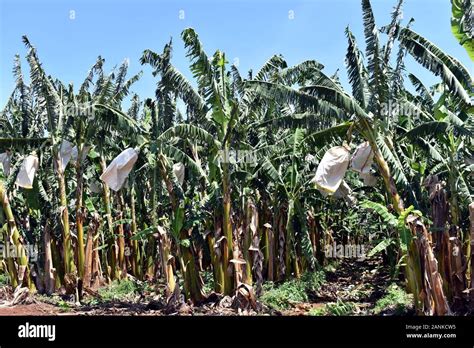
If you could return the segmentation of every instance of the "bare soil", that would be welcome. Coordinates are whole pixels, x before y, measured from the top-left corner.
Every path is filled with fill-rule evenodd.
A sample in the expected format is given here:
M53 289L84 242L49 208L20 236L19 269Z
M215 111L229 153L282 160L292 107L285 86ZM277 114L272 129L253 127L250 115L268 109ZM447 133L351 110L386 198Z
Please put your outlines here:
M310 301L307 303L302 303L297 305L293 308L282 313L284 315L307 315L309 311L325 307L329 303L334 303L338 301L351 302L355 305L354 315L371 315L376 303L384 294L386 288L391 281L388 269L380 265L382 264L381 260L375 258L362 260L350 259L344 259L338 264L336 269L332 270L326 272L326 281L317 292L310 294Z
M31 295L19 304L12 306L8 305L13 297L12 290L5 287L0 289L0 316L82 315L90 316L97 315L118 315L139 316L148 315L154 316L165 315L216 315L220 316L239 315L307 315L309 311L323 307L328 303L332 303L338 300L353 302L356 306L355 315L370 315L377 300L383 296L384 290L391 281L387 269L379 266L380 260L367 260L359 261L345 258L333 271L326 272L326 281L318 291L309 295L309 302L297 304L292 309L283 311L275 311L260 305L258 312L249 306L244 309L235 308L232 298L212 293L205 302L197 306L181 301L168 301L168 303L161 299L156 300L143 298L130 301L115 301L91 305L76 305L73 299L67 298L61 303L54 303L49 301L43 296Z

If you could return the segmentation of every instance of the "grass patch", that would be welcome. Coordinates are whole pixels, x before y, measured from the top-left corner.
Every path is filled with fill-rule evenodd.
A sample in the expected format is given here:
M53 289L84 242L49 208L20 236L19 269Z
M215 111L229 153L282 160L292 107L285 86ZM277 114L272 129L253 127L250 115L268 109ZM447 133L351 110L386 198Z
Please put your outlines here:
M99 289L98 292L101 298L102 302L119 301L124 301L133 299L140 291L140 286L135 282L127 279L119 281L115 279L111 284L106 287Z
M307 315L312 316L325 316L329 315L327 313L326 306L318 308L313 308L308 311Z
M341 300L338 300L338 301L334 303L330 303L326 304L326 309L329 315L338 316L347 316L353 314L356 308L355 304L352 302L345 302Z
M336 302L327 303L324 307L311 309L308 313L308 315L313 316L347 316L353 314L357 308L353 302L346 302L339 300Z
M308 293L317 291L325 279L323 271L317 271L315 272L308 272L304 274L298 279L292 279L276 287L272 282L265 283L263 288L264 292L260 299L264 304L274 309L280 310L289 309L292 305L308 301Z
M357 301L361 301L368 300L371 295L374 291L374 287L372 284L368 283L362 283L364 284L359 284L350 290L349 294L350 300Z
M9 276L6 274L0 274L0 286L5 286L9 284Z
M111 283L98 289L98 296L91 296L83 293L84 297L80 301L82 305L93 306L100 305L108 302L117 301L121 301L125 302L130 301L135 301L139 295L150 295L154 291L153 287L148 283L126 279L124 280L115 280ZM64 310L69 310L75 307L71 297L63 296L56 294L49 295L43 294L35 294L36 298L43 302L57 306Z
M55 294L51 295L41 294L36 294L35 296L39 301L53 305L59 307L63 312L67 312L72 310L75 305L69 301L66 301L62 299L59 295Z
M61 310L65 312L70 311L72 309L70 303L66 302L67 301L60 300L57 305L58 305Z
M377 301L374 310L374 314L380 314L384 312L391 312L396 315L401 315L406 313L412 308L413 304L413 296L406 293L404 289L400 288L397 284L393 284L388 287L386 291L386 295Z

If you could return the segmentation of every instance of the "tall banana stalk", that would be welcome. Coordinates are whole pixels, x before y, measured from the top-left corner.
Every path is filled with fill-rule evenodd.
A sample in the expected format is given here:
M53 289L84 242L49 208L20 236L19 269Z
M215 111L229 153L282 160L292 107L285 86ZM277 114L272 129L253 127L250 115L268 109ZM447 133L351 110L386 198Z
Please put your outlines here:
M63 240L64 266L65 275L72 275L77 271L74 262L74 256L71 238L69 218L66 187L65 176L62 167L62 161L59 154L59 144L53 145L53 156L55 165L55 169L58 182L59 190L60 216Z
M6 269L9 275L9 278L12 286L15 288L18 286L19 282L17 269L13 255L6 254ZM9 228L3 230L3 240L5 241L4 248L9 252L11 249L10 239L9 232ZM4 212L2 207L0 211L0 225L5 226L6 221Z
M85 257L84 234L84 228L83 226L85 217L85 213L83 205L83 192L84 188L83 169L81 160L83 156L84 147L82 143L78 148L78 154L76 162L76 218L77 240L77 265L79 277L82 279L84 277Z
M106 261L108 275L110 279L114 279L118 278L116 266L116 251L114 235L113 224L113 218L112 216L110 190L108 186L103 182L102 189L103 187L102 193L103 203L105 210L106 214L107 228L107 234L105 240L107 241L110 258L110 266L108 266L108 262ZM105 159L102 155L100 158L100 165L102 173L106 171L106 163ZM107 260L107 258L104 259Z
M233 255L233 237L231 221L231 200L230 183L229 164L227 161L223 161L222 166L222 183L223 201L222 205L223 217L222 225L223 229L223 234L227 241L227 247L224 251L222 259L224 272L224 294L230 294L233 288L231 275L229 273L229 264L230 260ZM228 145L224 147L224 153L227 154L229 153L229 149Z
M2 205L4 216L7 222L6 239L4 240L12 240L13 244L15 247L15 254L18 265L18 269L11 260L8 263L10 276L13 286L24 285L31 289L34 289L34 284L31 280L29 274L28 256L24 247L22 239L17 228L14 216L9 202L8 195L4 187L4 183L0 180L0 200Z
M139 279L143 279L142 272L141 255L138 240L132 239L131 244L132 242L132 266L133 274ZM136 204L135 197L136 193L135 188L135 183L133 183L130 194L130 201L131 223L131 237L135 236L138 231L138 226L136 214Z
M122 189L117 192L117 206L118 210L117 219L117 231L118 253L118 267L120 270L120 278L122 278L126 275L127 269L125 261L125 235L123 221L125 214L125 204L123 196Z

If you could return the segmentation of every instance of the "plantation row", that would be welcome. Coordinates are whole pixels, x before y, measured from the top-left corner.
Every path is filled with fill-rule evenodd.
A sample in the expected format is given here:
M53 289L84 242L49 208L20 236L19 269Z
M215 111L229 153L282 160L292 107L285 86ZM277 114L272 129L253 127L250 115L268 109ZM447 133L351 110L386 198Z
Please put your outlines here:
M122 103L141 74L127 78L127 61L108 75L103 70L104 59L100 55L78 90L46 74L33 45L24 36L31 83L26 84L18 55L15 60L16 87L1 114L0 162L3 168L0 189L1 244L16 251L14 256L1 259L1 271L7 274L12 287L23 286L49 294L62 288L81 297L82 292L128 276L165 284L168 298L181 293L196 304L204 300L202 273L211 271L215 292L250 297L261 294L263 281L283 281L315 271L328 262L327 248L337 244L370 244L369 256L381 253L393 276L404 280L419 313L443 315L466 308L474 282L474 249L474 207L472 200L474 82L466 66L411 29L413 21L402 23L402 0L397 2L388 25L377 28L369 0L362 0L366 54L362 53L350 28L346 28L347 45L346 64L351 91L346 91L336 75L327 75L322 64L312 59L290 67L281 55L272 56L257 72L242 76L236 66L229 66L223 51L208 56L193 28L181 32L194 81L190 81L172 65L172 42L167 43L160 54L146 49L139 61L152 67L157 84L154 98L141 99L132 93L130 109L122 110ZM467 37L469 2L453 1L453 31L473 59L474 53ZM429 88L404 67L407 54L439 78L439 83ZM30 245L39 245L38 260L28 260Z

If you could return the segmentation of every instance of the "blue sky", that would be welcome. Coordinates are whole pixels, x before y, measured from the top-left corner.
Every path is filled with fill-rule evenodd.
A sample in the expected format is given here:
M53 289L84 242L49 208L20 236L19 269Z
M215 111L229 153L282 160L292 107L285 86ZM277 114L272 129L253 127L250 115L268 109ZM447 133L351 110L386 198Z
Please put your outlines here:
M209 56L218 48L224 51L231 64L237 59L242 75L250 69L257 70L274 53L281 53L290 65L309 59L314 59L324 64L326 73L333 74L339 67L341 80L347 84L344 60L347 43L344 33L345 26L349 25L356 36L360 47L365 48L362 29L361 8L359 0L129 0L0 0L0 109L4 105L14 86L14 81L11 71L14 54L20 53L26 74L25 49L20 37L26 34L35 46L46 71L66 83L73 82L76 87L80 85L97 56L101 55L106 61L105 70L110 70L128 57L130 61L130 74L143 70L144 75L132 90L144 98L153 96L156 80L151 74L151 68L140 66L139 59L143 50L147 48L160 52L171 36L174 43L173 64L189 78L188 62L180 36L181 31L187 27L195 28ZM414 16L413 29L428 38L448 53L458 58L472 71L474 67L467 54L450 32L450 0L406 0L404 8L404 23ZM388 24L391 10L397 0L372 0L378 27ZM438 80L411 59L407 59L407 67L429 85Z

